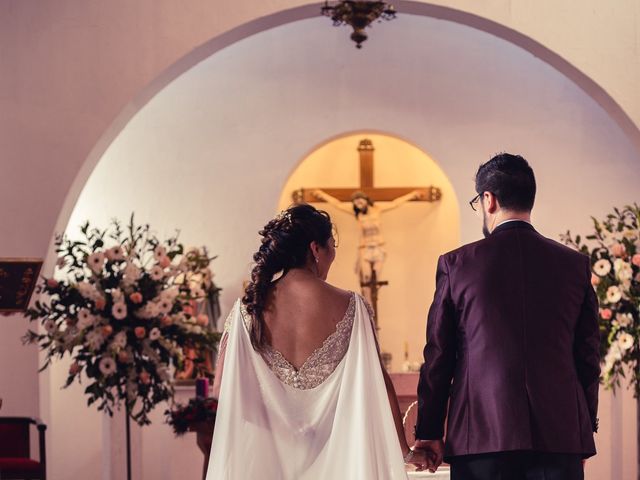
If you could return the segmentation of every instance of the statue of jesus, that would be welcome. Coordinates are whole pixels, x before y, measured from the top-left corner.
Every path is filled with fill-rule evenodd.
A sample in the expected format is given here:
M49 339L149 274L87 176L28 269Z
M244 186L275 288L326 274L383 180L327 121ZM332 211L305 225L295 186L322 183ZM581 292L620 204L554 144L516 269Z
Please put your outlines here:
M369 283L374 268L379 279L386 257L385 242L381 230L381 214L398 207L410 201L422 199L425 195L417 190L397 198L383 206L376 205L371 198L361 191L354 192L351 198L351 204L342 202L321 190L314 190L312 193L315 198L322 200L342 211L350 214L354 214L359 226L360 234L356 272L360 275L361 284ZM369 297L368 293L365 289L365 296Z

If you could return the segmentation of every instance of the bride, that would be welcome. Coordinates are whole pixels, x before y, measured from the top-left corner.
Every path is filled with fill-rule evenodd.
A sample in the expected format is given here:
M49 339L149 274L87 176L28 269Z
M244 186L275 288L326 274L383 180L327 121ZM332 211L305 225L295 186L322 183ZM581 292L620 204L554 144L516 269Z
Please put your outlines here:
M330 215L307 204L291 207L266 225L260 233L263 242L254 256L255 264L244 297L237 301L227 321L221 342L214 392L220 399L206 480L258 478L270 480L363 479L406 479L403 455L412 455L405 439L396 395L389 377L381 363L370 310L360 295L333 287L325 281L336 253Z

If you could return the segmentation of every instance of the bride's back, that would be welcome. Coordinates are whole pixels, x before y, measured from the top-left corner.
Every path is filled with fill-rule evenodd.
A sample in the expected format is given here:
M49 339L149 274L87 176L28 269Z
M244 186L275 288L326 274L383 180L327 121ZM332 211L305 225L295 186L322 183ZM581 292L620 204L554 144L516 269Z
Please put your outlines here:
M336 325L342 320L349 305L351 293L334 287L323 281L301 271L293 270L274 284L268 295L263 315L267 331L267 340L270 346L279 352L296 368L300 368L309 357L336 329Z

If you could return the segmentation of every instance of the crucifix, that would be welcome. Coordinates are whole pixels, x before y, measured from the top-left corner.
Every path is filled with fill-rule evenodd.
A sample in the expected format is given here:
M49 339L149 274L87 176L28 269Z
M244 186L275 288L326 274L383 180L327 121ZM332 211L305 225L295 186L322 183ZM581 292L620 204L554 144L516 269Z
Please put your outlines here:
M377 276L377 272L374 265L372 263L371 268L371 276L368 282L363 282L361 277L361 288L368 289L370 298L370 302L372 306L374 314L374 318L375 326L376 330L379 330L378 314L377 307L378 293L381 287L388 285L388 281L379 281Z
M352 188L300 188L292 193L294 203L327 202L338 210L355 216L360 228L360 239L356 271L359 275L363 294L369 301L377 313L377 296L380 284L379 280L386 257L385 243L381 231L381 214L411 201L434 202L440 200L442 194L440 189L434 186L422 187L392 187L380 188L374 186L374 147L370 139L364 139L359 142L358 150L360 157L360 186ZM374 202L386 202L381 207Z

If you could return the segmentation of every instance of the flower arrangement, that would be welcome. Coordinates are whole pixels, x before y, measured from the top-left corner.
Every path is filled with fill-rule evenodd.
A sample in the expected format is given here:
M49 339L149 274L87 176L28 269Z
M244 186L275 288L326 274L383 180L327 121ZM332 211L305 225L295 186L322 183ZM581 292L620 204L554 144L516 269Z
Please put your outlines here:
M174 432L177 436L183 435L192 428L194 424L202 422L207 425L214 426L218 405L218 400L211 397L196 396L190 399L187 405L176 404L174 408L165 411L166 421L172 428Z
M191 249L186 252L176 235L162 242L151 231L149 225L135 225L133 214L126 226L114 219L106 230L91 228L88 221L81 228L82 238L77 241L61 235L56 238L57 265L55 278L45 278L38 287L38 293L46 294L26 312L32 321L39 321L44 329L28 330L24 342L37 344L47 353L43 370L57 357L70 356L72 361L64 388L85 376L88 383L85 389L89 405L98 402L98 408L112 415L113 409L124 401L130 416L140 425L150 424L148 413L160 402L173 399L174 391L170 368L181 368L185 349L215 350L220 335L207 328L207 315L197 315L193 305L206 297L208 291L214 288L207 249Z
M621 380L626 375L625 366L630 368L632 376L628 384L634 386L636 398L640 397L640 248L640 207L636 204L621 209L617 208L602 221L593 218L594 230L583 242L581 236L572 237L570 232L562 236L563 242L591 256L592 274L591 282L597 294L600 304L599 317L600 321L602 370L602 382L608 388L614 389L620 386Z

